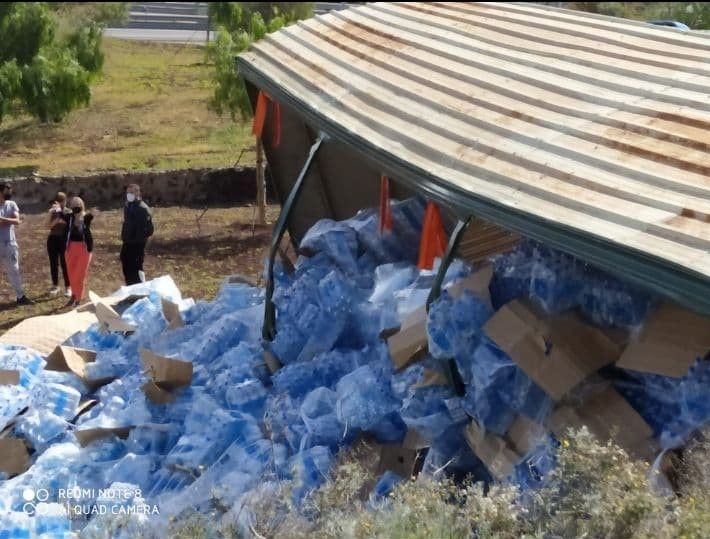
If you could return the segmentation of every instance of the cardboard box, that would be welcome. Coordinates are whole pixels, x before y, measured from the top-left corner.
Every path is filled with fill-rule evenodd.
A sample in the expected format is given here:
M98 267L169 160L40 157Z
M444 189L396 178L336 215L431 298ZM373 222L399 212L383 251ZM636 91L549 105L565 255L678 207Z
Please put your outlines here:
M418 472L417 465L420 452L415 449L406 448L401 444L384 444L379 447L377 474L378 477L389 470L404 478L410 478L415 476Z
M71 422L75 424L78 418L98 404L99 401L95 399L90 399L83 402L80 402L75 415Z
M165 404L173 401L174 397L171 392L176 388L190 385L192 380L193 366L190 362L160 356L143 347L139 352L147 375L151 378L142 388L147 397L157 404Z
M0 385L18 385L20 380L20 372L17 370L10 370L0 369Z
M558 439L565 437L569 428L578 429L585 425L603 444L611 440L624 449L632 456L652 461L658 449L657 445L653 438L653 432L651 428L624 398L612 387L608 387L602 391L588 397L580 407L574 408L565 405L554 410L548 421L548 426Z
M6 437L8 438L0 438L0 472L4 472L10 477L24 473L29 467L29 454L25 442L21 439Z
M621 353L619 345L604 332L585 324L576 314L570 313L549 317L534 305L516 300L503 306L484 326L484 331L523 371L555 400L560 399L589 375L618 359Z
M505 439L492 433L488 432L473 419L464 429L464 436L471 449L474 453L484 464L491 474L497 479L503 479L512 473L516 465L523 457L515 453L508 445Z
M466 278L458 280L452 283L444 290L454 298L458 298L467 290L471 291L477 296L481 298L486 302L488 306L492 308L489 287L494 271L493 265L489 263L483 266Z
M116 427L114 428L93 428L78 430L74 431L75 436L82 447L88 446L91 442L114 435L125 440L128 436L132 427Z
M72 372L78 376L92 391L113 381L116 377L108 377L97 379L89 379L87 365L94 362L96 358L96 353L92 351L60 345L56 347L52 353L46 359L46 369L61 372Z
M389 337L387 341L391 358L397 370L402 369L424 358L428 352L427 317L427 312L425 306L412 312L402 323L400 330ZM464 279L457 281L444 290L455 298L460 297L467 289L484 299L490 306L490 294L488 289L493 273L493 266L488 264Z
M110 332L129 333L134 332L137 327L125 321L121 317L112 307L100 302L95 304L96 316L103 330Z
M180 312L178 304L163 298L162 301L162 308L163 314L165 318L168 322L168 329L176 329L185 325L184 321Z
M428 338L426 326L427 321L426 316L422 317L422 312L426 315L426 310L422 309L413 313L403 322L401 330L393 335L387 340L390 356L394 364L396 370L400 370L424 358L428 352Z
M57 346L62 344L77 332L85 331L93 324L97 322L95 314L87 312L83 313L73 312L56 315L35 317L24 320L1 336L0 343L22 346L32 349L45 356L51 353Z
M616 365L621 368L673 377L683 377L697 358L706 358L710 352L710 318L692 312L672 303L664 303L650 315L640 333L631 342L622 355Z
M505 436L511 449L518 455L523 457L531 452L542 442L544 442L548 432L544 426L520 414L513 422Z

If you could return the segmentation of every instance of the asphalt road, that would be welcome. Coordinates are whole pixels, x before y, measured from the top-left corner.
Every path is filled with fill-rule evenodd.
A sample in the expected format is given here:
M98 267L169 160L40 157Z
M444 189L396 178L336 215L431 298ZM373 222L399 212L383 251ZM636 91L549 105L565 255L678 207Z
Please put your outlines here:
M105 36L131 40L146 41L168 42L173 43L192 43L198 45L204 45L206 38L206 31L177 30L157 29L108 28L104 32ZM211 32L210 39L214 38L214 32Z

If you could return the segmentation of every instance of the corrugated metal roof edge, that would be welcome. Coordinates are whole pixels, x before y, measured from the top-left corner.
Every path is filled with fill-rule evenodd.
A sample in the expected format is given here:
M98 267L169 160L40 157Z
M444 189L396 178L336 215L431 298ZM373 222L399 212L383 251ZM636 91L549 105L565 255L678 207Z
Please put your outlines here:
M294 109L312 126L325 132L328 136L352 147L366 159L374 163L414 189L425 193L431 198L449 206L461 216L470 214L484 218L523 235L542 242L676 301L690 309L705 315L710 315L710 281L703 275L639 251L630 250L599 238L585 235L553 222L543 220L498 203L482 199L443 183L432 175L382 150L351 131L343 129L337 124L293 95L264 75L240 55L236 60L240 74L257 87L264 90L277 100Z

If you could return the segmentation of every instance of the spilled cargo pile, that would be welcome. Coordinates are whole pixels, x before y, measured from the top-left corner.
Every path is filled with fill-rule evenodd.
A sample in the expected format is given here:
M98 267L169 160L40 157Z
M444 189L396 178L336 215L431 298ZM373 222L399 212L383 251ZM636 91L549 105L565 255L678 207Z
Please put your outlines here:
M264 290L228 278L213 302L185 300L169 277L119 290L113 298L91 298L98 322L44 356L31 349L4 344L0 352L0 450L0 527L14 537L100 537L113 518L126 517L110 537L135 537L144 526L164 530L171 518L187 510L222 508L222 518L248 534L250 515L244 504L254 489L289 481L296 507L325 479L337 453L365 435L375 440L381 478L372 495L383 497L396 482L413 473L474 474L477 479L514 482L524 489L538 487L554 464L554 448L569 428L586 424L600 439L614 438L628 453L652 461L668 449L681 445L693 431L710 420L709 320L660 300L548 248L529 241L475 269L456 259L447 270L441 297L424 307L437 272L415 268L424 204L414 199L392 204L393 232L378 234L378 213L367 210L344 222L319 221L303 239L296 267L278 263L275 274L276 336L272 343L261 342Z

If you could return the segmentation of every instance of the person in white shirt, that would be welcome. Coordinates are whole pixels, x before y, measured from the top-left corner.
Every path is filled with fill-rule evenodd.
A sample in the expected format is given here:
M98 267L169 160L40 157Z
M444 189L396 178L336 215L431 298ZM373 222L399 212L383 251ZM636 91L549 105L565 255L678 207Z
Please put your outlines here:
M18 305L25 305L33 303L26 296L23 287L19 264L19 248L16 240L15 231L15 226L21 223L19 208L15 202L11 200L12 196L11 186L6 183L0 182L0 261L7 277L15 291Z

